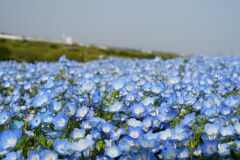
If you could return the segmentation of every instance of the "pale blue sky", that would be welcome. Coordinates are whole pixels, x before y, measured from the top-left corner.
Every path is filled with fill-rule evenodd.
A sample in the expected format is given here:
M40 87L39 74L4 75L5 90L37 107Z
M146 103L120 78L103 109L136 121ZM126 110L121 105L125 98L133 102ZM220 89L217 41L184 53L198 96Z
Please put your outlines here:
M140 49L150 49L160 51L179 53L192 54L202 53L209 54L240 54L240 0L117 0L39 0L0 0L0 32L53 39L60 39L64 29L67 35L72 36L75 40L92 44Z

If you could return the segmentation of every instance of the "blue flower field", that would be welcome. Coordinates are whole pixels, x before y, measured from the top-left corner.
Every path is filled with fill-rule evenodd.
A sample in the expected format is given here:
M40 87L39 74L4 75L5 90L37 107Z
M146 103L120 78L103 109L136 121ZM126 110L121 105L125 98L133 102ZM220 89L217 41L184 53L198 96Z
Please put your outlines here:
M124 160L153 160L157 159L164 160L226 160L239 159L240 153L240 56L217 56L211 57L201 56L182 57L163 61L160 56L153 59L127 59L111 57L83 63L68 60L64 55L56 62L19 63L14 61L0 61L0 159L9 160L55 160L59 159L68 160L111 160L115 159Z

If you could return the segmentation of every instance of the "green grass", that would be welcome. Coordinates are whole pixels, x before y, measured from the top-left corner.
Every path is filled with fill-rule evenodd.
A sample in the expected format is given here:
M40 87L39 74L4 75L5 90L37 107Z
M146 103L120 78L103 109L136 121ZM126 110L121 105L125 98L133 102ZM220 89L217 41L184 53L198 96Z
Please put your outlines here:
M0 60L15 60L19 62L26 61L26 62L45 61L57 61L61 56L65 54L68 59L75 60L80 62L84 62L98 59L101 54L105 58L111 56L117 57L128 58L140 58L138 59L147 58L153 58L156 56L160 56L164 59L179 57L179 55L175 54L156 52L150 53L138 51L137 50L117 49L111 48L106 50L98 48L94 46L87 47L85 46L80 46L76 44L70 45L55 43L39 41L17 40L0 39Z

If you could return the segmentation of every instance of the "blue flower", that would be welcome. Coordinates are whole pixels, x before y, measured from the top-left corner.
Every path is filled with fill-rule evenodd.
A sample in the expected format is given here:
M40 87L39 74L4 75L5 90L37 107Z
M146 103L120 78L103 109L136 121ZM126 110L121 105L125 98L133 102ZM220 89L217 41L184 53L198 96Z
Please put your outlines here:
M32 104L35 108L44 106L48 104L49 104L49 103L51 99L50 94L48 93L44 93L42 94L37 94L33 99L33 100Z
M48 138L54 139L59 137L67 133L63 131L57 131L55 132L49 132L45 134L48 136L50 137Z
M142 148L147 149L153 149L159 146L159 141L158 143L157 139L145 139L141 138L140 140L139 138L139 143Z
M196 113L194 111L193 113L185 115L184 119L181 121L181 124L184 126L189 126L189 127L193 125L195 121L195 117Z
M231 145L227 143L220 144L219 142L218 147L219 148L218 152L220 156L225 156L230 155L230 149Z
M207 157L208 157L214 154L218 151L218 140L206 140L203 145L202 148L203 154Z
M179 150L173 147L174 146L171 146L167 147L167 149L162 151L161 153L164 158L164 160L173 160L177 159L177 158L179 155Z
M68 118L63 112L59 112L56 117L52 120L52 122L54 125L54 129L57 130L65 128L68 122Z
M23 127L24 123L25 122L19 121L15 121L17 120L13 121L14 122L10 125L12 129L21 128Z
M180 150L178 157L179 160L185 160L190 157L190 153L188 149L186 148L184 148Z
M115 79L111 81L111 85L114 90L118 91L125 87L126 82L122 79Z
M219 128L220 128L219 124L213 124L207 123L206 125L205 123L204 131L207 135L212 136L217 135L219 132Z
M41 123L41 116L39 114L37 115L32 119L31 119L30 123L30 127L33 129L38 127Z
M83 106L79 108L78 109L75 116L78 117L82 118L86 116L88 113L90 109L86 106Z
M138 117L139 116L141 116L147 113L144 112L146 111L146 107L141 103L137 103L139 104L136 104L131 107L132 109L133 114Z
M128 130L128 133L127 133L130 137L135 138L140 138L138 137L142 136L143 132L142 134L142 129L139 127L132 127L130 126Z
M137 154L130 158L133 160L156 160L156 158L152 152L144 150L140 150L140 153Z
M115 127L114 126L112 123L102 123L101 128L102 131L107 134L113 131Z
M121 155L122 154L120 150L117 146L110 146L106 147L105 155L106 155L112 158L115 158Z
M95 83L89 80L86 80L82 83L81 90L83 93L90 93L94 90L95 86Z
M78 141L71 144L72 151L73 150L78 152L82 152L89 149L93 146L94 142L94 141L86 139L82 139Z
M131 146L130 145L127 141L123 141L119 143L118 146L122 153L127 153L131 150Z
M22 134L22 133L21 129L17 129L13 130L5 130L1 133L0 138L0 151L9 150L10 150L14 149L17 144L17 143L20 138Z
M40 155L40 159L43 160L58 160L58 154L54 151L48 150L44 150Z
M0 125L4 125L4 124L8 123L11 118L11 116L10 112L4 111L0 113Z
M85 137L86 130L85 129L81 129L75 128L74 129L71 133L70 136L75 140L79 138L81 138Z
M117 102L114 102L114 104L108 107L109 112L115 112L116 113L121 111L123 106L123 103L119 101L115 101Z
M94 140L97 140L101 138L101 133L99 129L97 128L96 128L92 130L91 129L90 134Z
M225 127L223 126L221 126L219 132L220 130L220 134L223 136L233 136L236 132L235 128L233 127L235 126L229 125Z
M20 150L16 152L11 152L7 153L6 157L3 159L1 160L20 160L24 158L21 156L21 154L22 150Z
M56 139L55 141L54 139L53 146L53 147L56 152L61 155L65 155L69 154L68 150L70 149L70 145L67 139Z
M31 151L28 156L27 160L40 160L40 153L36 151Z
M110 136L110 138L114 140L118 140L119 139L121 135L125 134L127 132L122 128L117 129L115 132L114 130Z
M54 117L53 113L49 112L46 113L41 117L42 123L47 124L51 124L52 121Z

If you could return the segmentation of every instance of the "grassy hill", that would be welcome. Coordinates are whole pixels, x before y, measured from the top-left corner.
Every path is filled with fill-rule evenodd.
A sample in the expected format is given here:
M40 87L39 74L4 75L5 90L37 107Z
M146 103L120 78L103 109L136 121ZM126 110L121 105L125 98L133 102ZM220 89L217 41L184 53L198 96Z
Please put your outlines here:
M70 45L55 43L39 41L18 40L0 39L0 60L7 60L12 59L20 62L25 61L29 62L40 61L57 61L64 53L68 59L84 62L92 60L98 59L101 54L105 58L111 56L127 58L153 58L156 56L160 56L164 59L174 58L180 55L175 54L155 52L151 53L143 52L135 50L120 49L110 48L105 50L94 46L86 47L88 46L80 46L76 44Z

